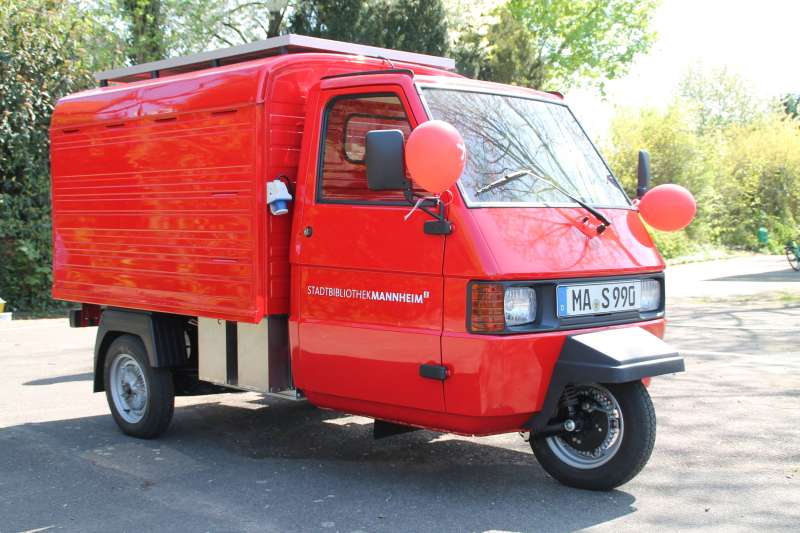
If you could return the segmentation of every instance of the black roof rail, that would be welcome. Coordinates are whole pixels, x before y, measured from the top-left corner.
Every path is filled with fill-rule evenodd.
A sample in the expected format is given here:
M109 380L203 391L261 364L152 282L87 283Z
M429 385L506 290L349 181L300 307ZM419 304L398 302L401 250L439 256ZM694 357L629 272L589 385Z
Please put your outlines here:
M325 76L321 78L323 80L356 76L365 75L388 74L403 74L412 77L414 76L414 72L410 69L400 68L390 68L388 69L378 70L358 71Z

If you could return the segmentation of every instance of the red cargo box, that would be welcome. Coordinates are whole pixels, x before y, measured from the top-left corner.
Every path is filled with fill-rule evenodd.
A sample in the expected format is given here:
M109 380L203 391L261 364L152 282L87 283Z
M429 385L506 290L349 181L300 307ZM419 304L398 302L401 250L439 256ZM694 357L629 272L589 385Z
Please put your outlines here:
M291 215L272 217L265 203L265 183L280 174L295 178L304 108L275 102L265 110L264 95L270 68L280 57L172 77L95 89L62 99L55 109L51 127L53 224L54 240L54 297L63 300L251 322L257 322L266 314L288 313L288 244ZM276 140L267 150L269 136Z

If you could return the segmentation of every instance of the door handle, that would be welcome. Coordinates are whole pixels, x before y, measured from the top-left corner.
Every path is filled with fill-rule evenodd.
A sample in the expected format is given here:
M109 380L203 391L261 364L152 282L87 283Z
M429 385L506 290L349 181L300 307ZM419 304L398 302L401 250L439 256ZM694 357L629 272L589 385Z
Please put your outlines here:
M448 372L446 367L444 366L429 364L421 364L419 371L420 376L425 378L442 381L446 380L448 376Z
M311 226L306 226L303 231L303 235L306 237L311 237L313 233L313 230Z

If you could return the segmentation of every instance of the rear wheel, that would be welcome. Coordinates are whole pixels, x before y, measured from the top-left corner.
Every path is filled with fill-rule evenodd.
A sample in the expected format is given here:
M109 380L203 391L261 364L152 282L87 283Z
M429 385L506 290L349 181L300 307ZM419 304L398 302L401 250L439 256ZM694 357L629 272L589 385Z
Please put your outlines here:
M798 248L793 244L786 246L785 250L787 259L792 269L796 271L800 271L800 258L797 254Z
M565 485L588 490L610 490L631 480L646 464L654 447L656 431L656 416L648 392L641 382L603 385L589 384L574 387L570 393L570 405L562 406L558 420L571 420L567 425L575 429L555 436L538 436L534 434L530 440L533 451L541 466L553 477Z
M113 341L107 352L105 360L105 374L106 394L113 418L125 434L141 438L154 438L165 431L171 420L174 409L174 386L170 369L152 368L149 364L145 348L140 338L130 335L122 335Z

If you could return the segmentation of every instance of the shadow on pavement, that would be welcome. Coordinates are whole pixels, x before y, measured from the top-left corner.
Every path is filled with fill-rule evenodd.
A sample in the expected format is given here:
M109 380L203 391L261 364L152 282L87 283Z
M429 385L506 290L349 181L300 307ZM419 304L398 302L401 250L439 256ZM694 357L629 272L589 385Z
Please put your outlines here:
M759 273L753 273L728 276L710 279L707 281L753 282L781 282L785 283L800 282L800 272L793 271L787 264L787 270L783 271L770 271Z
M81 531L125 530L126 524L110 517L141 517L141 509L149 509L147 520L130 523L141 530L166 530L172 522L183 529L238 531L255 522L263 530L290 531L328 530L351 531L443 531L530 530L571 531L604 523L634 512L634 497L623 491L598 493L565 488L548 477L536 463L527 443L492 445L492 437L485 443L448 438L438 433L423 430L376 441L371 436L372 426L365 419L317 409L305 403L259 399L236 406L210 402L177 408L171 428L161 439L146 442L121 435L109 415L0 428L0 471L8 473L7 482L0 484L0 505L5 499L5 518L0 518L0 530L20 530L54 524ZM77 485L81 487L81 497L67 501ZM25 486L24 493L13 488ZM24 496L35 492L35 499Z
M83 381L91 381L93 378L93 372L87 372L89 373L74 374L34 380L22 384L25 386L34 386L49 385L61 383Z

